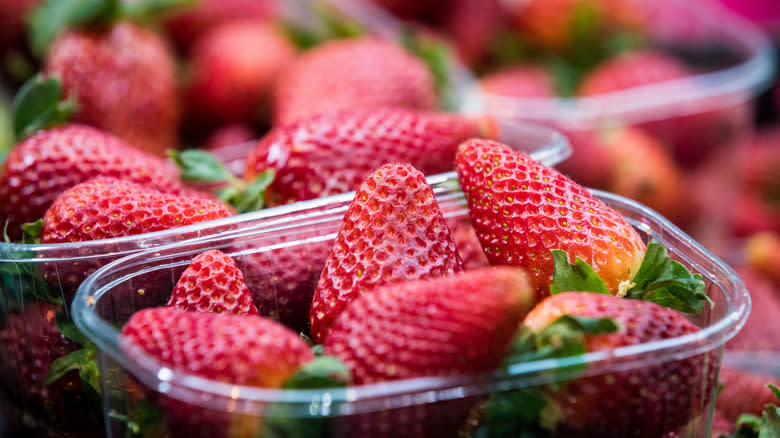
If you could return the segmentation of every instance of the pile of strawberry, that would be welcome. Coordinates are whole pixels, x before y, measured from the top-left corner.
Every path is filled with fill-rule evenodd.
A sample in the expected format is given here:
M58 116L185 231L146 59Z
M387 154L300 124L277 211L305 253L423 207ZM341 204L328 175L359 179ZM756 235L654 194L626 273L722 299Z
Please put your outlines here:
M625 218L569 178L498 142L474 139L460 144L455 162L473 228L490 266L466 270L454 235L422 173L409 164L386 164L372 171L357 190L330 251L307 307L300 306L300 298L277 289L273 306L259 299L246 277L257 254L240 247L206 251L192 259L164 307L148 307L132 315L122 329L120 344L129 361L148 356L175 371L233 384L269 388L336 388L428 377L468 377L477 386L504 377L512 365L540 359L567 358L678 337L700 331L684 314L701 312L708 301L702 276L688 271L656 241L645 242ZM341 436L523 436L659 437L698 422L716 391L719 359L715 351L623 368L616 357L610 373L589 375L586 364L552 370L552 383L428 402L416 402L343 416L303 419L272 403L260 417L197 407L145 388L139 397L157 404L167 420L170 434L186 436L321 436L331 433ZM292 303L309 321L299 334L276 321L283 303ZM298 245L289 249L304 255L310 246Z

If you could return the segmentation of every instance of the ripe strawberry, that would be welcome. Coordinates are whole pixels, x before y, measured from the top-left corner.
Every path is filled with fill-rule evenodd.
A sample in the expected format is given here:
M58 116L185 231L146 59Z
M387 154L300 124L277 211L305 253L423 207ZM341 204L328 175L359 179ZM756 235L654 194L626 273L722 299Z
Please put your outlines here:
M483 76L480 81L480 85L483 92L499 96L526 98L551 98L557 96L553 77L546 71L539 67L531 65L523 65L509 68Z
M354 300L337 319L324 345L325 352L339 358L352 371L354 384L365 384L419 377L442 377L490 373L497 368L509 349L511 340L522 318L533 305L535 296L527 275L523 270L503 267L474 270L449 277L413 281L384 286ZM455 431L463 423L475 401L473 396L447 402L416 404L400 409L393 409L345 420L341 436L456 436Z
M611 155L615 166L611 180L607 187L609 191L635 200L655 210L679 224L683 223L687 212L685 196L685 180L682 171L673 159L664 145L651 136L637 129L625 128L608 132L602 136L603 144L607 153Z
M527 40L536 45L546 49L565 52L571 50L581 43L581 29L583 22L593 29L594 36L606 36L618 30L635 30L641 28L642 16L641 2L634 0L531 0L524 2L505 2L516 23L516 27Z
M110 178L97 178L77 185L63 192L47 211L44 217L41 241L47 244L96 240L133 235L163 230L225 217L232 215L232 211L228 206L204 197L167 194L127 181Z
M69 31L60 36L49 49L44 62L44 71L46 75L60 78L67 96L77 100L80 106L74 120L91 125L119 136L134 146L153 154L164 156L167 149L176 148L179 116L179 108L173 54L162 38L158 34L126 22L120 22L103 31Z
M271 24L248 19L227 22L214 27L196 42L189 57L190 73L187 90L187 101L193 117L200 123L251 121L260 118L261 112L267 111L272 86L281 71L295 56L295 48ZM253 50L245 50L249 46Z
M8 223L8 235L16 240L21 234L20 225L26 222L32 222L42 218L47 209L60 193L77 184L98 176L115 177L167 192L176 192L181 189L176 169L158 158L137 150L117 137L83 125L69 125L39 132L17 143L0 170L0 221Z
M382 285L409 280L446 276L464 269L453 238L432 191L421 173L409 164L387 164L374 171L360 187L346 213L331 253L328 258L315 291L310 314L312 340L321 344L327 337L334 320L352 300Z
M208 250L193 258L188 268L183 272L176 285L168 302L167 306L189 311L257 315L258 311L252 300L251 292L247 287L243 274L236 265L234 260L219 250Z
M541 426L557 436L642 437L657 438L667 431L681 427L698 414L701 406L706 406L715 389L718 364L717 351L648 365L625 371L617 371L610 374L576 378L563 385L553 385L546 391L547 405L542 409ZM606 351L620 347L673 338L696 332L700 329L676 311L645 301L624 299L604 294L565 292L546 298L529 312L523 323L537 333L564 315L591 318L612 318L619 324L619 330L615 333L585 336L585 352Z
M433 110L437 104L433 76L423 62L392 43L376 39L362 38L363 39L334 40L321 45L298 57L282 73L274 93L274 122L278 125L284 125L307 116L339 109L376 109L386 107L396 107L420 110Z
M669 144L676 160L689 167L699 164L710 154L723 146L732 144L738 132L743 132L742 126L748 122L747 110L742 106L725 106L712 103L707 108L716 108L708 111L701 110L690 114L682 114L644 122L638 125L647 130L657 138ZM585 77L580 86L579 95L590 96L632 89L648 85L691 78L693 72L686 66L671 56L655 51L636 51L623 54L605 61L596 67ZM690 87L698 86L693 82L689 81Z
M270 0L200 0L193 5L173 14L165 20L165 28L179 47L188 47L213 28L221 24L238 19L252 19L258 21L263 21L272 17L277 13L277 4Z
M548 295L553 273L552 249L563 249L571 259L580 258L593 267L606 284L608 290L615 295L636 276L645 252L645 245L638 234L619 213L610 208L587 191L555 170L539 163L522 153L513 151L506 146L487 140L471 140L460 146L456 159L456 166L460 183L468 202L471 220L490 263L520 266L528 269L540 296Z
M780 233L766 232L760 232L754 234L748 238L745 249L746 257L746 261L749 267L774 283L776 287L780 288L780 260L777 256L780 252Z
M268 169L275 169L275 179L265 192L266 204L277 205L355 190L373 169L390 162L408 162L427 175L451 170L457 145L469 138L480 136L480 126L476 121L457 115L433 113L420 113L399 109L380 109L376 110L349 110L326 113L300 120L289 125L278 127L262 139L248 157L244 179L249 182Z
M720 380L722 387L717 403L716 408L730 424L736 423L740 416L744 414L760 415L765 405L772 404L776 401L775 394L765 385L770 384L778 385L780 381L776 376L768 376L734 368L725 367L720 370Z
M468 218L451 218L449 222L459 255L463 261L464 267L467 270L480 268L489 266L489 263L482 248L478 238Z
M27 15L43 0L5 0L0 3L0 48L6 50L25 47L25 23Z
M88 430L98 427L91 423L78 370L69 371L59 379L47 385L46 378L54 361L76 350L76 345L61 334L57 327L56 320L60 307L41 303L36 303L27 306L18 313L7 314L0 332L0 372L4 396L10 397L10 402L34 417L37 421L55 426L57 430L75 432L82 431L87 437Z
M776 312L780 311L780 291L773 284L751 269L739 267L737 272L750 293L752 304L749 318L740 332L726 343L726 350L763 351L771 351L780 352L780 339L776 336L775 319Z
M612 179L615 166L613 155L608 153L598 133L590 130L562 130L564 135L568 138L572 148L572 154L555 168L578 183L592 188L605 189Z
M248 315L218 315L211 313L190 312L169 308L147 308L134 314L121 330L120 347L134 361L143 353L178 373L185 373L229 384L273 388L279 388L305 363L313 360L313 354L307 344L296 334L280 324L261 317ZM167 415L170 429L180 436L208 436L217 437L240 436L256 436L259 425L256 418L235 413L216 412L159 395L158 404Z
M506 15L505 10L500 0L456 0L450 2L449 8L443 13L439 14L442 22L441 26L455 47L459 57L465 64L473 66L485 59L491 44L499 31L504 27Z
M735 422L727 420L722 413L716 410L713 417L711 436L713 438L721 438L721 436L729 436L734 430L734 426ZM681 438L689 436L691 434L686 434L685 427L667 432L661 438ZM699 425L705 420L703 419L696 419L697 423L692 427L703 427Z

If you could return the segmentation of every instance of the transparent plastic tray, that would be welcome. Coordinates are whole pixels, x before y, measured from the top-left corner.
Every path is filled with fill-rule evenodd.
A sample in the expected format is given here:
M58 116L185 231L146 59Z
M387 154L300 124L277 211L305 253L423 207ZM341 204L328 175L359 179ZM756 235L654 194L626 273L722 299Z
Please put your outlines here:
M127 418L136 418L142 398L156 406L160 414L174 423L168 413L184 410L205 421L222 421L226 424L259 424L282 412L285 421L309 427L314 436L416 436L420 425L433 424L436 436L444 436L462 421L463 408L496 393L542 387L558 380L605 379L608 375L631 374L653 367L674 370L681 360L698 355L703 372L718 372L724 343L740 329L749 314L750 303L747 291L735 272L664 218L632 201L597 190L595 194L610 206L620 211L645 238L655 238L668 247L674 258L703 276L714 307L689 318L702 330L679 338L588 354L581 357L535 361L514 365L489 382L472 378L424 378L330 390L278 390L232 385L190 375L165 367L147 355L131 361L120 348L120 328L133 313L143 308L165 303L179 274L195 255L207 249L220 249L231 255L246 273L259 257L318 252L332 243L353 194L331 197L315 211L304 206L285 223L281 221L273 227L167 246L128 257L103 267L81 285L72 309L77 324L97 346L100 365L105 405L107 409L106 424L111 437L125 436ZM707 438L713 411L716 386L703 383L690 388L691 404L688 414L690 437ZM441 207L449 218L464 218L467 213L462 193L453 188L452 178L432 182ZM160 436L197 435L172 426ZM137 291L151 286L160 294L156 297L138 296ZM224 436L243 437L251 434L224 431ZM356 424L369 428L360 433L352 429ZM270 270L259 278L272 278L276 274ZM380 431L382 424L391 424L391 430ZM258 285L247 279L250 290ZM178 406L168 412L164 407Z
M0 380L0 413L11 421L10 428L38 426L58 432L84 432L83 427L90 428L90 423L84 421L90 410L82 392L54 385L45 388L47 397L42 396L44 378L51 362L80 347L61 341L54 320L55 316L66 325L70 320L69 306L78 286L90 273L118 258L153 247L205 236L219 236L239 230L260 230L291 219L306 221L308 216L330 208L328 200L314 200L292 205L286 205L215 221L153 233L98 241L50 245L33 245L0 243L0 339L17 339L0 345ZM499 123L499 137L508 144L550 165L560 162L570 153L567 141L555 131L525 123ZM451 173L429 177L432 182L448 179ZM70 409L51 409L52 403L49 399L56 400L56 406L64 405ZM74 382L79 378L75 371L67 380Z

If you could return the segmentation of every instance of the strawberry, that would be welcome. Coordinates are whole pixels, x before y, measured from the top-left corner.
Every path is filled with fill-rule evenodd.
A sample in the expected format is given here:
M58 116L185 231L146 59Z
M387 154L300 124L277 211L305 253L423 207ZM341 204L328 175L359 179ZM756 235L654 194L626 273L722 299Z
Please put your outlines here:
M274 121L276 125L284 125L307 116L338 109L376 109L386 107L396 107L420 110L432 110L437 106L434 78L423 62L390 42L368 38L329 41L301 55L284 70L274 92Z
M563 130L563 134L567 137L571 145L572 151L570 156L556 167L561 172L578 183L592 188L603 189L607 187L613 176L613 170L616 164L614 156L607 151L598 133L591 130Z
M258 119L263 109L268 106L272 86L280 72L295 56L295 48L271 24L249 19L226 22L214 27L196 42L189 57L190 67L187 95L188 108L192 108L192 116L201 123L251 121ZM253 47L248 52L247 47Z
M166 29L178 46L188 47L213 28L221 24L238 19L249 19L258 21L263 21L273 17L277 12L277 3L270 0L200 0L188 7L170 15L165 21Z
M456 248L454 240L431 189L420 172L409 164L386 164L369 175L357 191L346 213L331 253L328 257L315 291L310 314L312 340L321 344L326 338L335 319L351 301L379 286L396 282L450 275L464 269Z
M120 347L131 360L137 360L143 355L150 357L177 373L185 373L229 384L271 388L280 388L304 364L314 359L311 350L301 338L284 326L262 317L247 315L218 315L211 313L189 312L171 308L147 308L134 314L121 330ZM178 436L209 436L213 437L256 436L259 425L256 418L238 413L217 412L160 395L152 394L153 398L166 414L170 429Z
M136 147L159 156L164 156L166 150L177 147L177 135L179 116L179 107L173 54L160 35L127 22L120 22L100 31L88 30L72 30L60 35L47 52L43 69L47 76L61 78L66 95L78 101L79 105L75 120L115 134Z
M390 162L408 162L427 175L452 169L452 161L459 143L469 138L481 135L481 126L475 121L462 116L439 113L420 113L399 109L362 110L357 109L326 113L303 119L289 125L277 127L262 139L248 157L244 179L249 182L266 170L273 169L276 177L265 193L266 204L276 205L346 192L355 189L373 169Z
M490 263L521 266L529 270L540 297L548 294L553 272L551 249L563 249L572 258L580 258L592 266L606 284L608 290L614 294L631 282L638 270L645 251L645 245L638 234L619 213L608 207L585 189L553 169L537 162L521 152L514 152L506 146L489 140L470 140L459 147L456 159L456 167L460 183L468 202L471 220Z
M43 0L4 0L0 5L0 46L4 51L17 48L21 48L25 46L26 16Z
M60 195L47 211L44 217L41 242L46 244L98 240L158 231L230 216L233 212L228 206L204 197L167 194L131 182L109 178L96 178L68 189Z
M355 385L422 377L443 377L465 375L484 375L496 369L508 351L511 340L522 318L534 304L535 294L524 270L503 267L477 269L450 277L411 281L381 287L352 301L337 319L324 345L324 351L341 360L351 371ZM454 432L466 418L474 400L471 396L459 400L408 406L346 419L341 436L456 436Z
M553 385L546 390L546 404L540 415L541 426L556 436L642 437L655 438L668 431L682 426L699 413L700 406L706 406L715 389L718 363L717 350L712 352L643 366L626 371L616 371L609 374L578 378L563 385ZM624 299L608 295L576 292L565 292L544 299L526 315L523 324L538 333L563 316L593 318L612 318L619 325L616 333L584 336L585 352L596 352L673 338L697 332L699 328L677 312L650 302Z
M735 423L742 414L760 415L765 405L770 404L776 400L774 394L766 385L767 383L778 384L780 379L775 376L764 375L734 368L725 367L720 370L720 380L722 387L717 403L716 408L729 423Z
M449 8L439 15L441 19L441 26L448 36L454 46L461 61L473 67L486 58L491 44L500 30L504 27L506 15L505 10L500 0L455 0L450 2Z
M483 76L480 80L480 85L483 92L498 96L525 98L554 98L557 94L555 89L554 78L548 72L539 67L531 65L520 65L511 67Z
M776 287L780 288L780 260L777 256L780 252L780 233L776 232L760 232L752 235L747 239L745 250L747 264L756 272L760 274L774 283Z
M734 422L728 420L717 410L716 410L713 417L711 436L713 438L721 438L721 436L727 436L734 431ZM689 436L691 435L683 428L667 432L660 438L681 438ZM703 419L699 419L697 423L694 423L693 427L702 427L700 425Z
M251 293L247 287L243 274L236 265L234 260L219 250L210 250L202 253L193 258L188 268L183 272L176 285L168 302L167 306L189 311L257 315L258 311L253 302Z
M587 37L604 37L618 30L636 30L641 28L642 15L641 2L634 0L530 0L525 2L504 2L509 8L509 13L513 16L517 30L532 44L549 50L564 52L570 51L582 42L583 32L588 30Z
M48 382L50 370L55 361L77 350L76 344L62 334L58 328L57 319L62 307L40 303L36 303L27 306L18 313L6 314L0 333L0 367L2 377L3 395L11 398L10 402L18 408L35 417L35 420L55 427L60 431L79 432L79 436L94 436L89 431L99 427L91 422L78 370L72 368L68 370L58 379Z
M98 176L115 177L167 192L176 192L181 189L176 169L158 158L137 150L117 137L83 125L67 125L62 127L38 132L18 143L11 152L0 170L0 221L8 223L7 230L10 238L18 238L21 232L20 225L40 219L51 204L64 190Z
M476 234L468 218L451 218L449 222L457 248L463 262L465 269L475 269L490 266Z
M738 267L737 272L750 293L752 303L751 312L747 321L740 332L726 343L726 350L763 351L771 351L780 352L780 339L776 336L775 319L776 312L780 311L780 290L769 281L754 271L748 268Z
M637 128L624 128L611 131L602 136L604 146L614 163L611 182L607 186L607 190L638 201L657 211L666 217L678 223L683 222L686 214L685 187L686 182L682 171L662 143Z
M746 109L741 106L730 106L713 103L708 108L716 108L710 111L701 111L644 122L638 125L671 146L675 159L689 167L699 164L706 157L721 146L731 145L737 134L744 131L742 127L748 120ZM693 73L688 67L672 57L656 51L647 50L628 52L605 61L588 73L580 85L579 94L583 96L591 96L633 89L648 85L691 78ZM693 82L688 81L690 87L698 86Z

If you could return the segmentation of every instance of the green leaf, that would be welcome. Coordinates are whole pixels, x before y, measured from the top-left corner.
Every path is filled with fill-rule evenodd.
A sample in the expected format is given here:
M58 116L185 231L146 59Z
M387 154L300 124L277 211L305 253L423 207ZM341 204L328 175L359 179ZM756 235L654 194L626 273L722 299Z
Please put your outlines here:
M231 203L239 213L243 213L261 210L264 206L265 202L265 192L268 186L273 182L275 175L274 169L268 169L260 174L246 187L245 191L233 199Z
M43 219L40 219L34 222L29 222L22 225L22 229L23 233L22 243L27 244L40 244L40 235L42 230L43 224Z
M667 249L657 241L653 240L647 245L646 252L641 264L633 280L634 286L629 289L626 296L630 298L653 302L657 304L687 313L700 313L705 302L713 303L705 292L705 283L701 275L692 273L680 263L671 259Z
M538 388L523 388L520 389L492 394L482 408L482 423L472 434L472 438L502 438L507 437L530 438L540 438L548 436L537 424L539 415L547 403L544 397Z
M444 109L449 110L455 109L456 102L454 96L450 96L450 83L449 72L454 58L452 49L446 44L444 40L439 40L421 35L411 27L405 27L401 34L401 44L410 52L422 60L426 65L430 71L433 77L437 94L440 98Z
M70 371L79 370L90 360L90 352L86 349L80 349L59 358L53 361L44 382L46 386L58 380Z
M563 315L540 331L537 335L537 350L550 350L549 357L568 357L580 355L585 353L585 336L591 336L614 333L619 329L618 323L613 318L603 318L597 319L567 315Z
M305 389L328 388L345 387L351 380L351 374L349 370L342 362L331 356L318 356L313 360L304 365L289 379L285 383L283 387L287 389Z
M606 284L593 269L593 268L580 258L576 258L574 266L569 263L569 256L565 251L558 249L553 249L552 252L554 267L553 281L549 288L552 295L564 292L573 291L578 291L591 292L603 294L609 294Z
M138 21L150 21L197 4L197 0L137 0L133 1L120 1L120 16Z
M223 163L212 154L203 150L192 149L181 151L169 150L168 154L173 161L181 170L180 178L185 181L206 182L227 182L231 181L235 178L229 170L225 167Z
M29 26L28 31L31 49L36 56L42 57L59 34L70 28L98 22L109 22L119 17L120 4L119 0L47 0L33 11L29 19Z
M308 14L317 18L314 21L316 25L309 23L296 23L288 20L280 23L280 29L295 46L302 50L306 50L332 39L357 38L365 34L365 29L357 22L345 16L322 2L306 2L300 4L312 9Z
M89 341L88 337L79 330L70 318L67 312L61 311L56 314L56 324L59 331L64 337L80 346L85 346L91 345L91 341Z
M66 122L77 108L76 102L70 100L62 101L63 94L60 81L55 78L47 78L37 75L32 78L23 85L17 93L12 103L13 123L14 136L19 140L39 130Z

